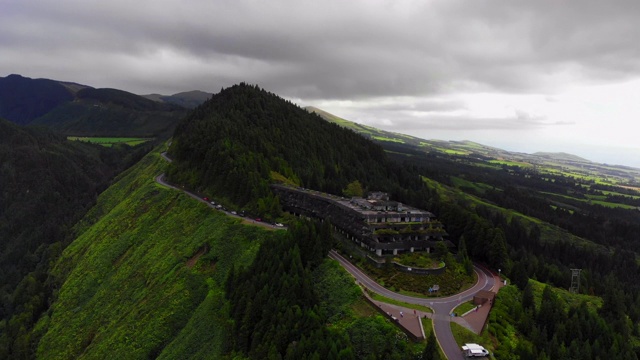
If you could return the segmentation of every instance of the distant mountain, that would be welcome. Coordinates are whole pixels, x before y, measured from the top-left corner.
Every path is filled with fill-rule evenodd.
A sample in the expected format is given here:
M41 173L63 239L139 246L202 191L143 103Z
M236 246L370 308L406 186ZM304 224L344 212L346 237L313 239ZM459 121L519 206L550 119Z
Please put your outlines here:
M531 155L535 156L545 158L558 161L563 161L584 162L591 162L588 160L572 154L561 152L557 153L545 152L537 152Z
M426 140L407 135L387 131L368 126L355 123L314 107L306 107L307 110L316 113L326 120L357 132L382 145L389 152L396 154L429 154L433 156L450 157L468 161L493 161L504 166L515 166L534 167L540 171L555 173L561 171L581 177L599 176L609 179L613 185L619 183L636 187L640 187L640 169L624 166L618 166L596 163L572 154L541 152L530 154L509 151L469 141Z
M4 118L20 125L24 125L29 123L33 120L47 113L61 104L72 101L74 96L71 86L66 86L62 83L53 80L45 79L32 79L13 74L0 79L0 117Z
M0 115L4 114L12 122L22 125L44 126L66 135L81 136L130 137L157 137L166 138L170 137L175 125L188 111L185 107L171 103L160 103L125 91L114 89L96 89L82 84L44 79L31 79L16 75L0 79Z
M190 109L192 109L198 106L210 98L214 94L196 90L193 91L183 92L167 96L168 95L155 94L141 95L144 97L153 101L166 103L178 105Z

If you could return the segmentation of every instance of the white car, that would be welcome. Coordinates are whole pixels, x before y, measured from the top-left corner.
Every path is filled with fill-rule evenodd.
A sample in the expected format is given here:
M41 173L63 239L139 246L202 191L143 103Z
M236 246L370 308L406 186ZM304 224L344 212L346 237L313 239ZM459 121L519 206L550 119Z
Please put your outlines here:
M275 226L279 227L283 227L285 226L281 223L275 223Z

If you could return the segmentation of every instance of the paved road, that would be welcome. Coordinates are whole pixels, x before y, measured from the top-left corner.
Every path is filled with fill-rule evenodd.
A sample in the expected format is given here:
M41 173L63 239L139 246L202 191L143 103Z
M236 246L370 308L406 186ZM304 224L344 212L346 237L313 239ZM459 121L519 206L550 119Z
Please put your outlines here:
M337 261L362 284L370 290L386 297L408 303L416 304L430 307L434 311L432 318L434 326L435 336L448 360L464 359L461 351L453 336L450 325L451 320L450 313L461 303L471 300L476 293L481 290L491 290L494 286L494 277L488 270L474 265L474 270L479 280L473 287L453 296L438 298L425 299L396 293L383 287L366 275L361 270L332 249L328 256ZM155 180L160 184L184 192L193 198L205 203L212 208L216 208L200 196L196 194L168 183L164 179L164 174L159 174ZM260 222L254 222L255 224L276 229L282 229L271 224ZM169 162L173 161L163 152L162 157ZM241 217L225 211L228 216ZM244 220L249 222L253 220Z
M165 181L164 175L164 174L157 175L155 179L156 182L164 186L177 190L182 191L191 197L197 200L206 204L210 207L216 210L223 212L228 216L237 218L242 219L244 223L249 224L260 226L271 229L287 229L287 226L276 226L276 225L261 221L241 216L237 214L233 214L229 211L216 208L215 206L201 196L197 194L171 184ZM168 163L173 161L167 156L166 151L160 154Z
M329 252L329 257L337 261L350 273L355 277L357 281L372 291L389 298L409 303L427 306L433 309L434 312L432 318L434 326L435 335L443 351L449 360L464 359L461 351L453 336L450 325L451 319L450 313L461 303L471 300L476 293L481 290L491 290L494 286L494 277L488 270L474 265L474 270L477 274L478 280L474 286L456 295L447 297L425 299L396 293L383 287L373 280L345 258L333 250Z

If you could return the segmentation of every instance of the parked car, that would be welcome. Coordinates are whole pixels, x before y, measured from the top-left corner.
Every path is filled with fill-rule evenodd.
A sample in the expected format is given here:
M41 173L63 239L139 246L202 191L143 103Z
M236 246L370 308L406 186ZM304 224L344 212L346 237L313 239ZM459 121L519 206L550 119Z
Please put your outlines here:
M467 357L485 357L489 355L489 352L483 346L473 343L468 343L462 346L463 354Z
M275 223L275 226L279 227L283 227L285 226L281 223Z
M237 212L235 211L231 211L232 216L233 215L237 215Z

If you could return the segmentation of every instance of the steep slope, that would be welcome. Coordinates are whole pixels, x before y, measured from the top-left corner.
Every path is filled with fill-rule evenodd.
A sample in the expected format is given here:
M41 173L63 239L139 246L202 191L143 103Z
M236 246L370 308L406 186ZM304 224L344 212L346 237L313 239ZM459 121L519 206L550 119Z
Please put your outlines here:
M38 347L38 358L146 358L159 356L175 337L195 337L197 333L179 335L188 324L188 331L208 330L198 339L210 358L217 358L225 345L226 320L222 288L226 275L232 266L249 265L261 241L278 234L253 227L240 225L238 220L231 219L180 192L160 186L154 182L155 176L162 171L164 164L158 153L154 153L123 175L119 182L100 195L98 204L77 227L76 231L81 234L66 250L57 262L52 274L61 284L57 299L47 316L41 319L38 329L42 338ZM191 348L182 351L203 351Z
M62 104L73 100L73 94L68 88L54 80L44 79L32 79L16 75L10 75L0 79L0 117L21 125L27 124Z
M0 359L15 339L23 335L46 305L52 290L45 285L49 263L64 246L71 234L71 228L95 202L98 193L105 189L117 172L139 159L141 153L149 150L142 147L131 149L121 147L109 149L93 145L67 141L64 137L35 129L23 128L0 118L0 331Z

